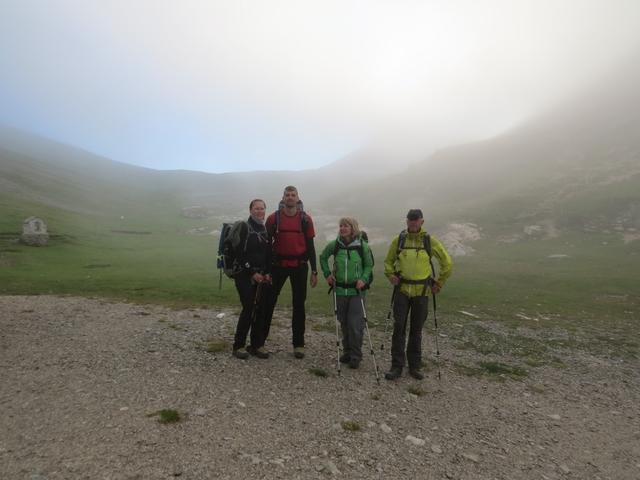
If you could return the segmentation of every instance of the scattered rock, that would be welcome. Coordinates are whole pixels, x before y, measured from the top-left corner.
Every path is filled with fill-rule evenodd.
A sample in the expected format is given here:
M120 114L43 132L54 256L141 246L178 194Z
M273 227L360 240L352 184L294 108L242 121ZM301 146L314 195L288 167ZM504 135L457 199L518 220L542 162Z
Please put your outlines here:
M32 215L23 222L23 232L20 238L21 243L30 246L47 246L49 239L46 223L41 219Z
M407 435L404 440L407 441L412 444L416 446L421 446L425 445L425 440L416 437L411 435Z
M390 428L386 423L381 423L380 426L380 428L383 432L388 434L392 432L391 426Z
M329 472L333 475L340 475L341 473L340 471L335 464L335 463L330 460L329 459L326 463L326 467Z
M463 457L475 463L478 463L480 460L479 456L477 454L469 453L463 453L462 456Z
M222 313L218 313L216 316L216 319L222 319L224 318L226 314L223 311Z
M562 473L565 474L569 474L571 471L569 467L565 464L561 464L558 466Z
M560 420L561 418L562 417L558 414L552 414L548 415L548 417L554 420Z
M435 445L435 444L431 446L432 453L433 452L437 454L441 454L442 453L442 449L439 445Z

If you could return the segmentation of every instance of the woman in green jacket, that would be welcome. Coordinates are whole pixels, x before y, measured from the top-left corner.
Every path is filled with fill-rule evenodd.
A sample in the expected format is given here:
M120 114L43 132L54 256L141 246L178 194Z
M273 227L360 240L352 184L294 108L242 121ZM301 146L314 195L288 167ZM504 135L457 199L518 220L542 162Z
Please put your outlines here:
M371 252L367 242L361 236L357 221L353 218L346 217L339 220L339 237L327 244L320 256L320 265L328 284L335 289L337 316L342 328L343 346L344 353L340 358L340 362L349 364L350 368L357 369L362 359L362 343L365 324L363 306L363 292L371 278L373 263ZM330 269L328 260L333 255L333 268Z

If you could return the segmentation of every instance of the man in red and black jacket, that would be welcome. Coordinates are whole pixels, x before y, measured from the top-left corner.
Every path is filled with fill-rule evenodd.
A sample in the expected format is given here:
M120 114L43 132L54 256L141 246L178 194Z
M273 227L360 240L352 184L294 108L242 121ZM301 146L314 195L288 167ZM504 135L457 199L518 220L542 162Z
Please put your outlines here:
M301 204L296 187L287 186L284 191L283 200L279 209L268 217L266 223L266 228L272 240L272 280L271 299L265 313L264 324L264 339L268 336L274 309L280 292L285 282L289 277L292 291L292 326L294 357L299 358L304 358L305 304L307 290L306 283L309 265L311 265L310 285L313 289L317 284L317 270L315 249L313 240L315 233L312 218L300 208Z

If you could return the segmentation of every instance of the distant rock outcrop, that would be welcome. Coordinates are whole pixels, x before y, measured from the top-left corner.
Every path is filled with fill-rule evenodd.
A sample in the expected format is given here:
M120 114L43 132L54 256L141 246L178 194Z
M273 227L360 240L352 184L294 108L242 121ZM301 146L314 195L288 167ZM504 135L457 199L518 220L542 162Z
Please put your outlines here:
M195 218L197 219L206 218L212 215L212 212L208 208L201 206L191 206L182 208L181 215L188 218Z
M23 232L20 238L20 240L23 244L31 246L45 246L48 244L49 236L46 223L41 219L32 215L23 222Z
M475 250L467 243L479 240L482 236L479 228L476 224L470 223L453 223L448 225L447 230L440 238L449 252L453 256L464 256L472 254Z

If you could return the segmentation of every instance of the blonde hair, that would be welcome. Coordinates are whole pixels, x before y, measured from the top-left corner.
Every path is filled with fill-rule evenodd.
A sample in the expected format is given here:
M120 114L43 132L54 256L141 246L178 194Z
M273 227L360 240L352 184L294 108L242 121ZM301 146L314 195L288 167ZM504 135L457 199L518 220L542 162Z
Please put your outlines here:
M356 238L360 236L360 231L358 223L356 219L352 217L344 217L339 220L339 225L347 225L351 227L352 233L352 238Z

